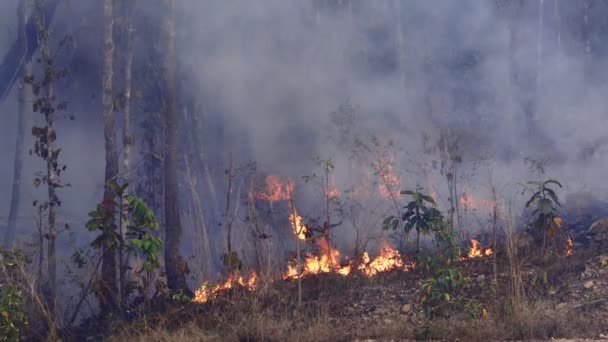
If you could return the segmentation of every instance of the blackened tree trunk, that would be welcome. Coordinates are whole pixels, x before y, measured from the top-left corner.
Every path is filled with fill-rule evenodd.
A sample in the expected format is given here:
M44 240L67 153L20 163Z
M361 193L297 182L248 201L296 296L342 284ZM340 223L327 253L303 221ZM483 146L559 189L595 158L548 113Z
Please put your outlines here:
M22 180L23 158L24 142L25 130L31 126L31 106L29 102L29 88L22 83L25 77L31 70L28 63L19 75L20 82L18 92L18 118L17 137L15 151L13 170L13 183L12 187L10 208L7 226L4 239L4 244L6 248L11 248L13 244L16 232L16 227L18 212L21 202L21 186ZM23 54L27 54L28 40L25 29L25 25L27 21L27 13L25 1L21 1L18 8L18 24L19 30L18 39L18 43L22 50Z
M178 140L178 115L176 105L176 58L175 25L175 0L164 0L166 12L161 33L161 45L165 51L162 60L164 90L163 91L165 124L166 128L165 155L164 163L165 169L165 229L166 233L165 252L165 260L168 289L176 292L181 291L190 294L186 281L187 265L179 251L182 232L178 206L177 156Z
M103 4L104 24L104 31L102 89L102 96L105 146L105 182L103 198L103 204L106 210L108 220L103 232L104 236L102 250L102 277L104 297L101 304L103 313L107 313L116 308L117 279L116 274L116 245L114 237L115 233L115 202L116 192L112 184L118 173L118 160L112 89L114 52L113 35L114 20L113 15L113 0L104 0Z

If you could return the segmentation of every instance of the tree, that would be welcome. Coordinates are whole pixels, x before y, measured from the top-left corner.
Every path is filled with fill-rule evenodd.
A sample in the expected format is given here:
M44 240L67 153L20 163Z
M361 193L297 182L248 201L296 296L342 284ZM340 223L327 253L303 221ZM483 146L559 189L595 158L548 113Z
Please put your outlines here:
M191 294L186 282L187 264L183 259L179 250L182 231L179 213L178 200L177 162L178 136L178 117L176 105L176 53L175 30L175 0L164 0L166 13L163 22L161 33L161 45L164 49L162 61L164 113L166 132L164 168L165 166L165 230L166 234L165 255L165 260L167 279L167 284L170 290L177 292L181 291Z
M47 304L50 312L54 314L56 305L56 241L58 234L56 225L57 207L62 204L57 195L57 190L70 185L61 183L60 175L67 167L59 163L59 157L61 149L56 147L57 133L54 125L59 111L65 110L68 105L64 102L57 102L54 92L54 82L65 77L68 71L55 67L56 51L51 51L49 44L50 33L48 27L49 18L45 15L48 11L46 0L36 0L34 14L36 21L36 36L41 56L38 60L42 67L43 73L40 79L30 74L25 78L25 82L31 85L34 98L32 111L38 113L43 117L43 126L32 126L32 133L35 139L34 150L29 151L45 161L46 170L37 173L34 182L34 186L46 185L47 197L44 202L35 201L34 205L38 207L40 213L47 212L47 230L41 239L47 239L47 265L46 294ZM71 40L67 37L61 41L59 48L63 47Z
M31 112L28 104L30 95L29 89L24 84L20 84L18 91L18 122L13 171L13 181L10 208L7 226L4 239L4 245L9 249L12 245L15 237L17 216L21 201L21 191L23 163L24 135L25 131L31 124ZM18 38L18 44L23 53L27 53L28 45L28 38L26 30L27 14L25 1L21 1L18 8L18 25L19 29ZM19 74L19 79L23 80L28 73L31 73L31 68L28 63L25 67Z
M32 16L24 23L25 34L27 38L26 45L21 45L22 43L19 39L13 43L5 55L0 64L0 103L7 97L15 82L23 72L29 62L36 51L39 47L39 42L37 38L37 34L39 27L39 23L36 16ZM54 15L60 0L51 0L42 7L43 15L46 19L43 25L44 30L46 31ZM25 1L21 1L23 4Z
M108 296L102 299L101 308L104 313L116 308L117 303L116 298L117 289L116 268L116 247L113 236L116 232L114 199L116 198L116 192L112 182L118 174L118 160L112 88L114 54L113 31L114 24L113 11L113 0L103 0L104 26L103 62L102 81L102 95L105 149L105 166L103 204L108 215L110 222L104 225L102 255L103 260L101 273L103 292Z

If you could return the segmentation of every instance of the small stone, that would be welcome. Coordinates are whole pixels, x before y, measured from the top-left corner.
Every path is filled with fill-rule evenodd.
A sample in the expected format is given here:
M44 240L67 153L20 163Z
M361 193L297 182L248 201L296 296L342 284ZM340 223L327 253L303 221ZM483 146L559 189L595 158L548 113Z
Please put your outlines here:
M393 320L386 318L385 320L384 318L384 323L388 325L393 324L394 322Z
M587 282L583 285L585 289L590 289L594 287L594 282L591 280Z
M410 313L412 309L412 305L410 304L406 304L401 308L401 312L405 314Z
M559 303L556 307L555 309L558 311L561 311L566 309L568 305L569 304L563 303Z
M481 274L483 275L479 275L477 278L478 283L479 282L483 282L485 279L485 275Z

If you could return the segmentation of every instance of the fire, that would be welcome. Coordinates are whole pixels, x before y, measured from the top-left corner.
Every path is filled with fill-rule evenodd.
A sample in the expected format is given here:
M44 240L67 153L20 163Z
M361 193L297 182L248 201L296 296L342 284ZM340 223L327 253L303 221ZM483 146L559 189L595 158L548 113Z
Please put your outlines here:
M256 272L252 272L245 278L240 275L232 273L229 275L225 281L212 285L205 283L197 290L195 291L195 295L193 301L199 303L205 303L211 299L216 297L222 293L237 286L250 290L254 290L257 285L258 277Z
M572 256L574 248L572 239L569 236L567 240L566 251L566 256Z
M291 211L292 211L290 215L289 216L289 220L294 232L298 239L302 240L306 240L306 237L308 230L304 223L302 218L297 212L296 208L292 206Z
M340 197L341 196L341 192L340 191L336 186L330 185L327 190L326 192L326 196L331 199Z
M381 196L386 199L393 197L399 196L400 192L400 177L397 171L395 173L395 158L393 154L394 153L386 152L373 163L374 168L380 179L378 186Z
M414 267L414 263L405 263L398 251L397 251L386 244L381 250L380 254L375 259L371 261L367 252L364 252L361 263L359 265L357 269L367 277L372 277L378 274L398 269L408 271Z
M293 191L294 184L292 180L289 180L283 183L278 176L272 175L268 175L265 180L266 184L266 189L262 192L258 192L256 195L258 199L270 201L281 201L290 199L291 194Z
M477 209L478 205L473 196L468 194L466 188L466 186L459 200L461 206L462 206L467 209Z
M465 259L469 259L485 257L491 256L493 253L493 248L491 247L486 248L482 248L481 245L478 240L474 239L472 240L471 241L471 247L467 256L461 256L461 260Z

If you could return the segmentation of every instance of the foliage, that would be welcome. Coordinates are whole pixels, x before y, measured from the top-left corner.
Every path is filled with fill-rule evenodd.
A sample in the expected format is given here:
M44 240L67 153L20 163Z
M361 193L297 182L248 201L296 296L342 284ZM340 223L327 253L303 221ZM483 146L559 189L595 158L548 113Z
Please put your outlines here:
M172 294L171 293L170 299L175 302L180 303L187 303L191 301L192 299L190 296L184 293L183 289L180 289L180 290Z
M19 251L11 252L0 250L0 341L15 341L23 338L23 334L28 325L27 315L25 311L24 295L14 274L13 269L20 263L24 262L24 257Z
M556 180L550 179L549 180L536 182L528 182L527 184L533 187L533 193L525 204L525 208L534 208L531 214L532 218L529 226L543 233L543 248L547 235L552 239L554 239L557 232L562 230L561 225L561 219L557 215L557 206L561 206L559 199L556 192L550 185L558 186L560 189L563 185Z
M96 210L89 212L89 219L85 225L90 232L98 230L102 232L91 244L92 248L101 249L105 240L107 246L123 246L125 255L119 259L127 263L130 255L134 254L143 257L144 261L141 269L135 271L136 275L145 273L144 282L144 289L140 289L142 293L148 288L152 272L160 267L159 259L163 244L162 240L153 233L160 228L154 213L143 199L131 194L126 196L124 194L129 184L118 185L117 183L112 183L118 198L110 203L105 202L98 205ZM117 227L116 222L126 222L125 240ZM116 212L113 208L119 208L120 220L115 219Z
M383 229L388 230L390 229L395 230L399 229L400 224L403 222L403 228L406 234L415 229L417 236L416 250L419 251L419 240L420 234L430 234L438 229L438 224L442 224L443 216L439 210L434 207L436 203L433 198L418 191L402 190L401 195L409 195L414 198L403 208L404 210L400 217L392 215L385 218L382 223Z
M422 294L421 301L425 316L430 319L450 309L455 303L456 291L466 285L468 281L459 268L444 268L435 272L433 276L422 281L421 286Z

